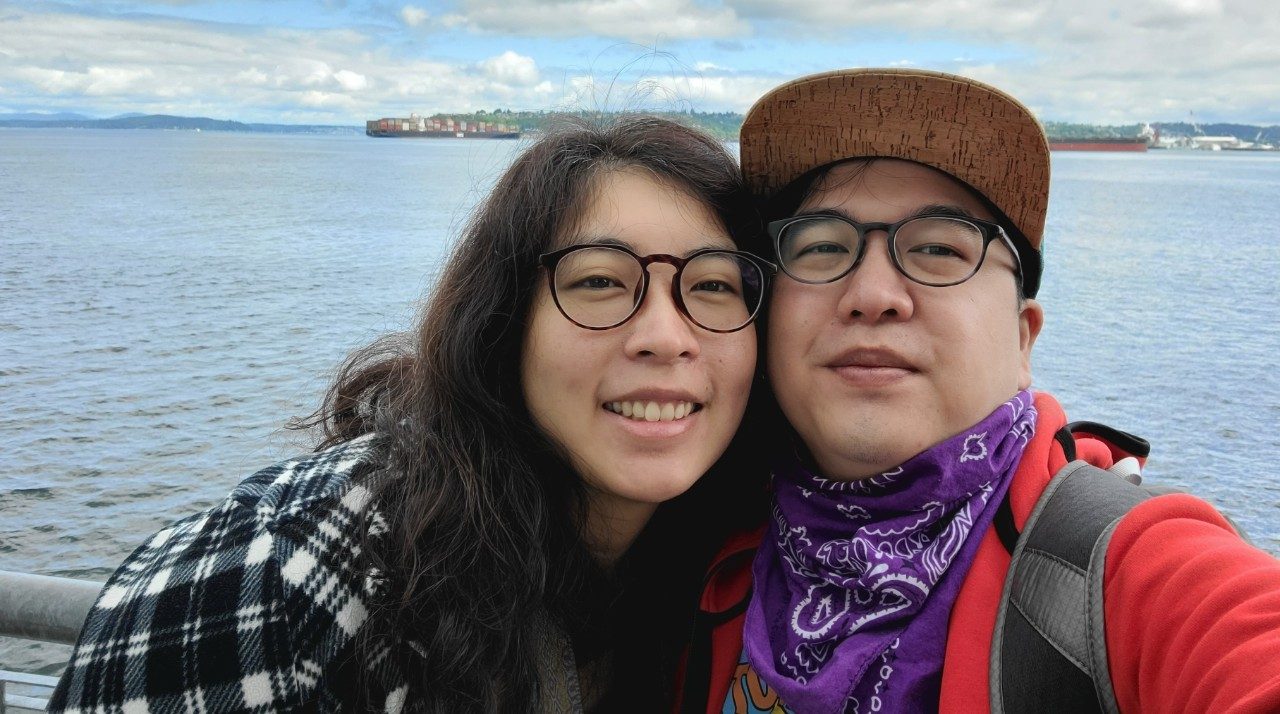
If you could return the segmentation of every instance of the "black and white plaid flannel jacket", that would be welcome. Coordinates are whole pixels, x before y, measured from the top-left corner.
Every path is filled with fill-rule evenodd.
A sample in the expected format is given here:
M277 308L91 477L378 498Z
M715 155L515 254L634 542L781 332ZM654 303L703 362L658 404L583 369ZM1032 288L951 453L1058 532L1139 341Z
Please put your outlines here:
M361 523L368 521L375 534L386 525L372 505L368 479L381 465L375 436L369 435L320 452L266 468L241 483L221 504L162 529L129 557L109 579L88 617L67 668L51 700L50 712L231 712L336 711L349 709L360 667L382 668L372 680L389 684L368 693L371 702L388 711L400 711L408 688L389 657L356 663L353 646L382 580L359 564Z

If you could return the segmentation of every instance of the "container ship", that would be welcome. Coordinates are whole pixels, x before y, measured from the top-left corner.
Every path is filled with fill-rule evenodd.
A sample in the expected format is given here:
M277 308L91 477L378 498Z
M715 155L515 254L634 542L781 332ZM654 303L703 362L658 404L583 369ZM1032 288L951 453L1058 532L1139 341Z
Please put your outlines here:
M456 120L450 117L440 117L426 118L415 114L407 118L384 118L366 121L366 135L372 137L460 138L516 139L520 137L521 131L519 126L493 122Z
M1049 139L1049 146L1052 151L1094 151L1117 152L1147 152L1149 143L1145 137L1133 137L1131 138L1091 138L1069 139Z

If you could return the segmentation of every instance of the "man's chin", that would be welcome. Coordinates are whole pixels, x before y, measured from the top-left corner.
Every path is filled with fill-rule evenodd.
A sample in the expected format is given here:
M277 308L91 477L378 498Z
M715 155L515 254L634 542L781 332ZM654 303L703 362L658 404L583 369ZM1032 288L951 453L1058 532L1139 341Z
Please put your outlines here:
M818 467L824 477L844 481L861 480L892 470L927 448L928 444L917 446L918 439L903 439L901 430L893 429L884 423L836 435L827 440L835 447L814 452Z

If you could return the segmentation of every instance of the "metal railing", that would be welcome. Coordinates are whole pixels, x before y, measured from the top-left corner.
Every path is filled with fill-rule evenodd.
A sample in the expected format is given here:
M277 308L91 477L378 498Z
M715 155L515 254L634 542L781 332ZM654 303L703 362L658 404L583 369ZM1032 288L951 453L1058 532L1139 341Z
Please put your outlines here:
M65 644L74 644L86 616L102 588L102 583L0 570L0 636ZM44 711L58 677L0 670L0 714L5 714L9 707L40 711ZM14 684L19 691L9 691Z

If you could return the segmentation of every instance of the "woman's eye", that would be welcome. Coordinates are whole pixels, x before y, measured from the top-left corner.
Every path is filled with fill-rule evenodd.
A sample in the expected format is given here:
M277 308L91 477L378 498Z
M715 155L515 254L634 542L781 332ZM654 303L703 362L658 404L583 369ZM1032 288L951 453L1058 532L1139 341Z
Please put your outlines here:
M733 285L727 282L718 280L704 280L693 285L692 290L697 291L712 292L735 293L736 289Z
M604 276L592 276L576 281L574 286L583 288L600 290L623 286L615 279Z

